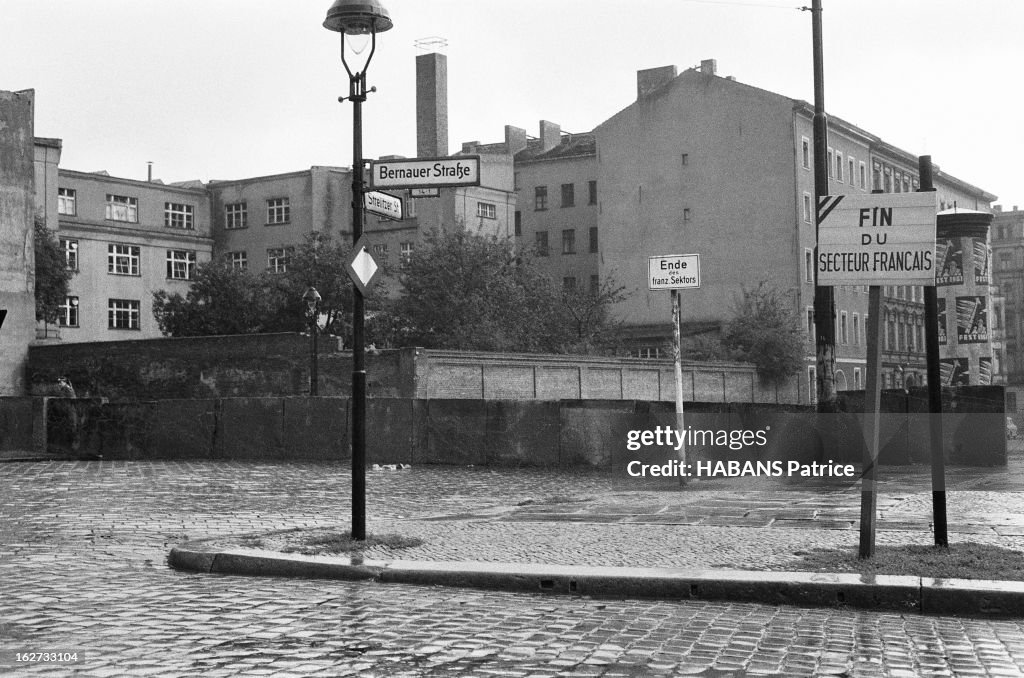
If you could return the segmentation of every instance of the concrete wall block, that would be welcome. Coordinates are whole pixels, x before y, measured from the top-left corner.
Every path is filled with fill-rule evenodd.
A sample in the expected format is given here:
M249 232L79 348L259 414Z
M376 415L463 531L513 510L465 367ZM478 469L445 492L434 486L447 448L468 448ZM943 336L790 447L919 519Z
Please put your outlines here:
M708 370L695 372L693 377L694 387L694 400L700 402L725 402L725 395L723 373L717 370Z
M96 453L107 459L116 459L133 460L150 458L151 445L150 441L152 427L154 402L140 402L138 403L108 403L100 405L98 413Z
M732 403L740 402L743 403L749 403L754 401L756 375L749 372L742 372L740 373L728 371L723 373L724 379L724 401Z
M656 368L648 369L633 369L623 368L622 373L622 395L626 400L658 401L661 397L659 390L659 372Z
M487 442L486 451L487 464L495 466L555 466L559 464L559 406L558 402L518 401L505 401L493 400L487 402L486 435Z
M634 403L630 401L561 401L559 410L560 430L560 466L585 466L609 468L625 447L626 434L635 424Z
M289 459L311 459L327 461L347 460L351 458L349 399L344 397L294 397L283 399L283 410L282 419L284 452Z
M1 397L0 402L0 450L22 450L26 451L34 449L35 410L34 399L26 397Z
M154 401L152 405L150 425L148 458L157 459L211 459L214 455L214 443L217 424L218 401L213 399L176 399Z
M283 398L228 398L222 399L215 446L215 457L234 459L277 459L285 457L288 451L284 448L283 427Z
M425 452L422 457L416 456L417 463L429 463L467 465L482 465L486 463L486 402L482 400L430 400L427 404L425 423L427 442Z
M433 399L452 399L483 398L483 379L482 374L483 366L469 365L446 364L439 361L432 361L427 392L427 397Z
M392 464L400 463L411 464L414 458L415 424L412 399L402 399L374 398L367 401L367 463Z

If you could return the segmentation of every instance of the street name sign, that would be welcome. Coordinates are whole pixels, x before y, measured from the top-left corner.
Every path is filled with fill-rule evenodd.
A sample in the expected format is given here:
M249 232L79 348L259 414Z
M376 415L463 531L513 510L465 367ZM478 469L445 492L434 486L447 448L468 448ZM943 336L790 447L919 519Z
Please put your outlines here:
M935 285L935 263L937 195L934 191L892 194L858 194L823 196L818 200L818 252L816 265L819 285L859 284L864 285Z
M370 183L372 188L406 188L474 186L480 184L480 155L467 155L450 157L376 161L370 163Z
M393 220L400 221L403 219L403 204L401 198L377 191L369 191L364 193L364 206L367 211Z
M649 257L649 269L648 274L649 290L668 290L694 288L700 288L700 261L699 254L683 254L681 255L662 255Z
M346 270L350 278L361 294L365 296L367 287L377 271L379 267L368 251L366 239L364 235L355 244L345 264Z

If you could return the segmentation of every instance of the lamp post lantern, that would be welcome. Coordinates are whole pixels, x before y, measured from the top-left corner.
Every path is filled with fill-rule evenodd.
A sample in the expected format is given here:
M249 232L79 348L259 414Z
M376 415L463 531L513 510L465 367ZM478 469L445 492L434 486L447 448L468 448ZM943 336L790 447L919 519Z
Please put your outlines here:
M302 299L306 302L309 312L309 321L311 341L310 350L310 381L309 394L312 396L318 396L318 311L319 303L322 298L315 288L310 286L303 295Z
M359 241L363 231L362 212L363 208L362 103L367 99L366 72L375 51L377 34L391 29L393 24L387 11L378 0L336 0L329 9L323 26L341 34L341 60L349 77L350 87L348 99L353 103L353 160L352 169L353 245ZM366 382L364 336L365 311L363 293L353 285L353 319L352 436L352 520L351 535L353 539L364 540L366 535L365 524L365 459ZM346 55L346 45L353 51L353 63ZM369 53L366 52L368 35Z

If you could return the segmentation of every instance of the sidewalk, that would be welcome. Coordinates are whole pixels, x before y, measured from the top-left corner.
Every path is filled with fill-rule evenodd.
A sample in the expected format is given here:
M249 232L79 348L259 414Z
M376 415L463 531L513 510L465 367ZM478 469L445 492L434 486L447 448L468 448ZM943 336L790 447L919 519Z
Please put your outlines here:
M795 570L821 553L858 552L861 484L760 483L700 480L681 488L676 480L647 486L605 474L556 471L428 467L367 472L368 488L383 487L367 501L368 533L421 538L423 545L394 551L375 546L356 557L292 555L261 548L242 547L242 543L273 547L275 536L262 533L258 541L220 538L183 544L172 549L169 560L174 567L205 572L356 579L584 595L741 600L779 604L844 605L909 612L1020 615L1024 607L1024 581L960 580ZM1015 569L1024 570L1024 452L1017 446L1006 469L947 468L948 533L952 550L997 547L1007 553ZM930 470L926 467L881 467L875 544L879 546L932 545ZM349 514L315 526L347 533ZM515 477L515 490L505 487ZM439 487L449 482L457 489Z

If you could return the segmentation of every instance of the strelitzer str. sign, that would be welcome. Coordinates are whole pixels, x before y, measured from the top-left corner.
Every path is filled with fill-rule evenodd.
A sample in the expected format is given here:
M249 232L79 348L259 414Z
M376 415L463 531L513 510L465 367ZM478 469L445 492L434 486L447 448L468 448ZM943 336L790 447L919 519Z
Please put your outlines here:
M935 286L937 193L933 192L822 196L818 204L818 253L816 265L819 285L859 284Z
M440 158L419 158L415 159L371 162L370 184L374 188L405 188L473 186L480 184L480 156L466 156Z
M700 287L700 263L699 254L685 254L683 255L665 255L649 257L648 281L650 290L668 290Z

